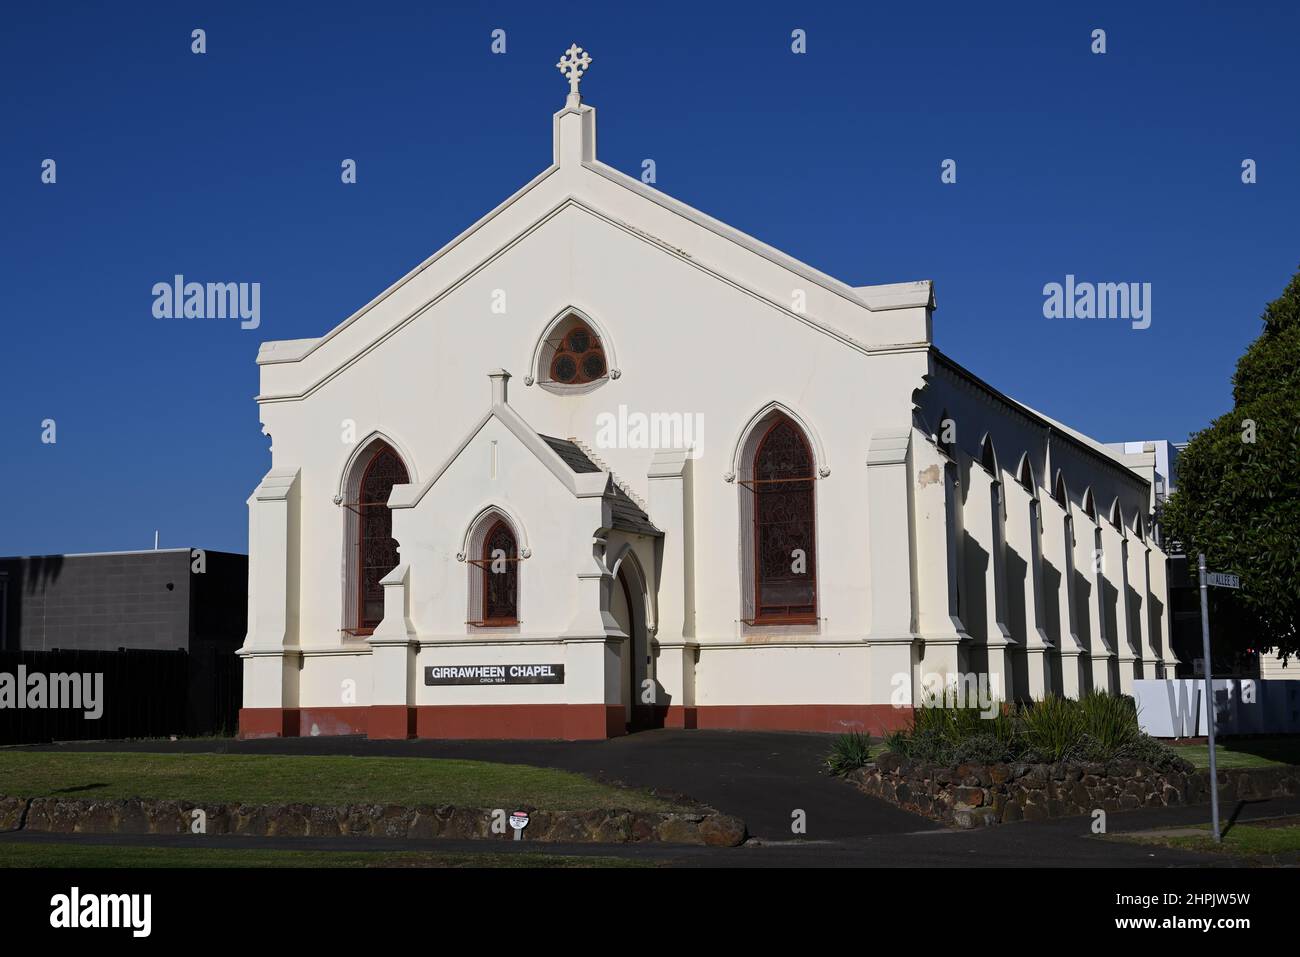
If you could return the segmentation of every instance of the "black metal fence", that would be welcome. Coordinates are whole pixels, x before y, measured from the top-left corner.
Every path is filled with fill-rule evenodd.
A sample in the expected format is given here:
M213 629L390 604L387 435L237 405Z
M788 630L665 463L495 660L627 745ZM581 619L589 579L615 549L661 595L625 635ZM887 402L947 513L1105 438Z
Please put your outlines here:
M185 651L129 650L110 651L74 650L0 652L0 744L39 743L60 740L83 740L233 733L240 699L239 660L232 652L201 647L193 654Z

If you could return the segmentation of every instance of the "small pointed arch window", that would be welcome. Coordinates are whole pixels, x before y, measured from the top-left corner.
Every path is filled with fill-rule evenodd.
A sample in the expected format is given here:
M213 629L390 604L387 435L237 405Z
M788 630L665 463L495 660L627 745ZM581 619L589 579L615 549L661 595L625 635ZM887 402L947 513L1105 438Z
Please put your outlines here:
M558 336L551 337L546 344L552 348L547 373L550 382L564 385L585 385L605 378L608 373L607 359L602 341L586 322L575 316L571 317L557 328Z
M1066 487L1062 475L1058 470L1053 491L1053 497L1057 504L1068 511L1068 497Z
M1027 453L1022 457L1017 474L1017 480L1020 485L1033 496L1035 491L1035 483L1032 466L1030 462Z
M499 515L489 513L471 537L471 551L467 561L470 568L470 606L468 623L480 627L498 627L519 625L519 570L520 552L515 532L509 522Z
M980 450L980 465L997 481L1001 479L996 454L991 437L986 434L981 441Z
M1089 519L1095 523L1097 519L1094 497L1090 488L1085 491L1083 498L1083 510Z

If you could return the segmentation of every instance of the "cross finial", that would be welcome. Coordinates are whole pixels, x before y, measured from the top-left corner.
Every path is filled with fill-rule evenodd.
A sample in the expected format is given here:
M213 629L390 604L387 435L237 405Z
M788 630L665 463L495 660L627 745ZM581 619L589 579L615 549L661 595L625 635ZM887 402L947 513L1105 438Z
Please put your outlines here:
M580 47L573 43L566 52L566 56L561 58L556 67L565 75L570 84L569 98L571 102L577 102L579 97L579 83L593 59Z

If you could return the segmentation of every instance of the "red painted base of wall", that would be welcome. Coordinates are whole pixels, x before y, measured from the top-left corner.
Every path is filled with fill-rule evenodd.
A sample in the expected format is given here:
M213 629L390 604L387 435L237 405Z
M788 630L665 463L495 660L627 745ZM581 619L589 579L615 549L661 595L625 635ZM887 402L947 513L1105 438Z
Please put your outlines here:
M415 709L404 706L370 706L366 731L369 738L376 739L406 739L416 736L416 720Z
M415 709L416 737L454 739L534 739L538 738L572 740L602 739L625 734L625 711L621 705L580 704L547 704L543 705L512 705L420 706Z
M266 708L240 709L240 738L308 736L366 735L373 739L429 738L434 739L540 739L583 740L611 738L626 733L624 708L619 705L589 704L585 705L549 704L542 705L386 706L284 709ZM780 705L672 707L656 709L664 727L690 729L773 730L828 732L858 731L877 735L911 726L912 711L887 705Z
M912 723L912 709L886 705L768 705L738 706L716 705L682 709L686 720L695 722L676 726L706 729L758 730L780 730L843 733L853 731L878 735L910 727Z
M298 737L298 711L294 709L264 708L241 708L238 719L240 738Z

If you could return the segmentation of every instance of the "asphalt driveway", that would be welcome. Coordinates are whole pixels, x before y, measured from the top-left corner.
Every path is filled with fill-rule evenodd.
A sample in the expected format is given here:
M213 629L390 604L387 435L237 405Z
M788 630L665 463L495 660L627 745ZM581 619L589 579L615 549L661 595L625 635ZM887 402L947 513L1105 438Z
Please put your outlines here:
M258 847L267 849L480 851L513 853L522 851L622 857L668 865L718 867L1144 867L1233 866L1244 862L1224 856L1104 839L1092 834L1090 817L1018 823L967 831L950 830L865 795L820 770L831 736L793 733L658 730L606 741L372 741L357 737L91 742L31 746L35 750L445 757L544 766L589 774L599 779L684 794L744 819L756 840L740 848L699 848L668 845L564 845L514 842L392 840L361 837L319 838L251 838L236 836L51 834L21 831L0 835L0 841L46 844L75 843L162 846ZM1140 809L1108 816L1110 833L1205 823L1209 806ZM1300 798L1280 798L1225 806L1223 820L1241 822L1300 813ZM806 812L807 832L795 835L790 826L794 810Z
M830 840L940 829L936 823L864 795L842 781L823 773L822 766L832 739L831 735L777 732L695 731L660 729L602 741L449 741L437 740L373 741L360 737L316 737L250 740L212 739L169 741L81 742L42 746L40 750L186 752L438 757L533 765L579 772L609 782L682 794L745 820L751 835L768 840ZM791 830L797 811L802 811L807 830L800 835Z

